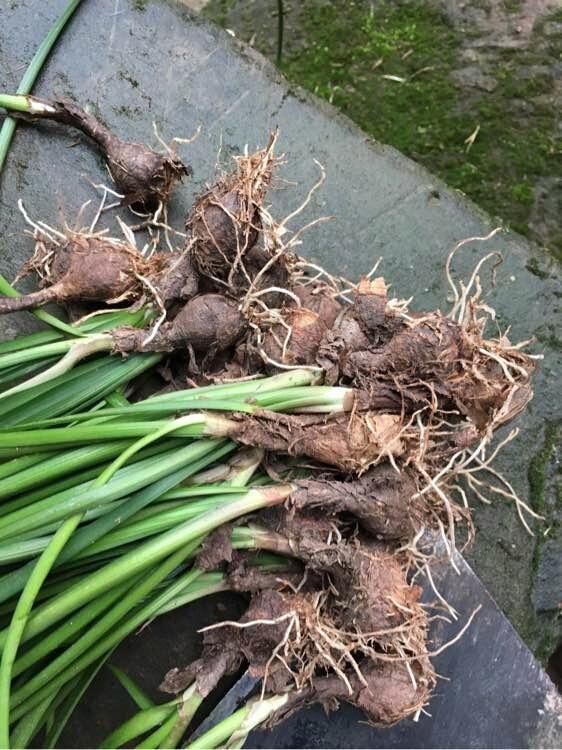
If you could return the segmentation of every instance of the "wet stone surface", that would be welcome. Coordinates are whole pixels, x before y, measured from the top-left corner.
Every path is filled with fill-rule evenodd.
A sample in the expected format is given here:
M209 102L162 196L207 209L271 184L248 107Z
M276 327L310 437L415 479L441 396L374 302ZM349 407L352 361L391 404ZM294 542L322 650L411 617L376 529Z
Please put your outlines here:
M305 235L301 253L332 270L353 278L370 269L378 256L385 257L381 269L397 297L414 296L413 308L447 308L448 291L443 271L446 254L459 239L488 233L493 225L484 213L441 181L394 150L375 143L333 109L281 80L267 61L215 27L193 18L182 5L164 0L117 0L113 3L93 0L80 8L42 74L35 92L47 96L53 89L77 99L125 137L156 145L151 123L156 122L163 138L188 137L201 125L200 137L180 151L195 172L175 193L170 210L170 223L180 229L194 197L213 176L217 159L226 165L230 155L265 143L270 129L280 127L279 149L286 157L280 175L291 182L271 194L272 210L282 217L300 203L319 175L314 158L324 165L328 179L292 227L326 214L336 219L319 225ZM474 242L460 252L455 269L465 280L485 250L500 249L505 257L487 301L496 308L499 327L510 325L513 341L535 337L534 351L545 355L535 382L536 394L526 415L519 420L520 434L504 451L497 464L525 500L547 517L533 539L526 534L513 507L498 499L488 507L473 501L478 538L468 557L480 577L526 642L542 657L553 651L560 632L554 604L562 598L561 570L549 566L545 593L543 553L550 560L552 547L560 537L558 467L553 429L560 420L560 307L562 287L556 265L519 236L505 232L485 246ZM51 125L20 126L0 184L0 271L11 279L33 247L16 204L20 197L31 215L54 226L74 222L82 203L92 200L84 215L84 224L92 219L99 196L89 182L109 181L97 153L78 136ZM7 33L3 33L0 48L0 87L12 91L45 32L66 2L62 0L39 5L31 0L12 1ZM30 315L0 320L2 338L36 324ZM105 214L101 222L118 235L114 214ZM483 273L482 282L489 286L489 274Z

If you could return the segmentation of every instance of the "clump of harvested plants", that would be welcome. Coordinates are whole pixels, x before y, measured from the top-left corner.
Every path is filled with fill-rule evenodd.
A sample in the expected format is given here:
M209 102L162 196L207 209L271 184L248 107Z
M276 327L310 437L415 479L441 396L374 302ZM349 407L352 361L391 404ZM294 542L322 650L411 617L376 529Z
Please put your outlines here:
M533 359L504 338L487 339L484 332L492 310L481 302L477 275L455 295L452 313L411 312L405 302L388 298L385 280L368 276L353 286L294 255L299 232L283 245L286 224L310 199L277 226L263 203L275 169L275 133L264 150L236 158L236 168L199 198L186 226L191 235L181 251L146 259L133 248L100 235L72 234L62 245L41 243L27 269L37 271L48 287L41 293L0 303L0 310L26 309L48 301L144 304L149 298L162 314L150 332L124 326L91 341L116 353L188 351L185 373L173 359L166 367L171 381L186 374L225 381L213 386L170 391L132 404L115 392L88 404L97 410L59 416L59 408L28 412L40 425L25 417L0 434L2 456L25 463L0 468L0 494L10 498L0 521L0 552L7 571L0 581L0 598L9 603L23 590L13 623L0 636L10 647L0 673L7 697L0 718L1 734L95 662L143 622L193 595L190 586L206 570L220 588L246 592L249 607L239 622L216 623L205 630L203 655L187 668L168 673L162 689L182 695L153 712L165 722L142 746L177 744L198 705L223 677L246 665L262 682L262 700L257 720L251 702L237 711L213 741L237 747L251 726L279 721L297 708L316 702L333 709L341 699L362 708L371 722L388 725L421 711L436 683L428 646L429 615L410 573L430 563L431 551L417 547L427 531L441 534L454 565L456 523L471 521L462 480L476 490L484 484L475 474L488 471L497 483L486 486L528 510L486 459L485 448L496 429L520 413L532 395ZM23 110L80 127L106 150L109 166L128 203L163 202L183 169L170 158L121 141L70 102L25 99ZM8 416L44 388L50 393L49 369L32 380L28 395L18 386L4 394ZM252 566L253 551L263 550L292 559L281 578L265 566ZM257 449L237 468L215 463L234 450L234 442ZM275 484L239 493L261 461ZM29 594L39 574L55 587L32 612ZM72 367L80 349L92 354L87 341L43 350L40 356L67 351ZM140 725L133 720L108 737L130 741ZM68 590L49 574L51 568L71 577ZM4 361L6 369L32 361L19 355ZM273 368L290 371L269 379L252 380ZM55 559L52 546L62 529L67 534ZM279 453L293 458L282 468L271 459ZM66 644L59 652L53 634L63 630ZM201 483L221 476L225 484L212 489ZM16 676L26 673L10 695L12 666ZM233 371L248 377L240 383L229 380ZM24 604L27 627L22 629L19 611ZM451 501L455 491L467 507ZM11 543L23 534L23 548ZM76 475L63 477L70 464ZM35 637L51 627L44 640Z
M293 538L287 538L293 554L304 562L307 573L297 587L283 579L277 579L276 587L256 589L254 577L250 576L247 584L237 570L233 578L236 590L253 590L249 607L238 623L227 622L204 629L204 648L202 656L183 670L174 669L167 675L161 688L168 692L179 692L194 680L201 695L210 694L222 676L236 671L246 662L252 675L263 678L263 692L296 690L303 700L296 705L306 705L322 699L317 696L318 680L329 674L332 698L343 698L362 707L373 722L391 724L419 710L428 699L435 678L427 653L427 616L419 601L420 589L407 583L404 568L394 554L366 540L348 542L333 534L339 541L333 542L317 534L316 543L305 542L306 548ZM365 693L357 703L361 691L371 692L370 678L378 677L388 680L385 696L372 695L369 702ZM409 676L407 692L400 689L402 672ZM318 519L320 534L327 533L323 521ZM309 518L306 531L312 530Z

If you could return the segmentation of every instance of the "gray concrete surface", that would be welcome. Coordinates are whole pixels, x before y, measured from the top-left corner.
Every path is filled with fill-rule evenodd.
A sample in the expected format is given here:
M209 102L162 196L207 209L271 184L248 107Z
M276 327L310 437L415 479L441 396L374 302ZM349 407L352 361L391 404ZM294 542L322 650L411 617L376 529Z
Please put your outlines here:
M323 163L328 179L293 227L322 215L334 215L336 220L321 224L305 235L301 253L351 278L369 269L380 254L385 258L381 268L396 296L413 296L415 308L448 307L443 265L447 252L458 239L489 232L492 221L462 196L392 149L376 144L332 108L287 85L265 60L221 31L192 17L180 3L164 0L89 0L79 9L39 80L35 93L48 95L53 89L78 99L124 136L155 144L151 123L155 120L163 137L189 136L201 125L200 137L181 152L194 169L194 178L176 191L171 210L171 223L180 228L196 193L212 178L217 160L228 162L229 155L264 143L271 128L280 127L279 150L286 154L280 176L296 184L282 184L271 196L274 211L282 216L298 205L319 174L313 160ZM539 654L550 650L556 637L555 612L537 609L562 598L562 574L559 553L548 570L548 596L534 593L536 571L541 582L541 541L560 547L560 507L555 494L559 476L550 427L560 421L560 302L562 295L559 271L519 236L506 233L484 247L476 242L460 252L456 269L465 279L486 249L501 249L505 259L488 300L497 309L499 326L511 325L512 339L538 338L533 350L546 356L536 379L536 396L519 424L522 434L508 446L497 463L524 498L547 512L549 523L538 527L534 539L525 534L513 507L498 499L489 507L474 503L478 538L468 558L521 635ZM97 153L73 134L54 126L20 127L0 185L0 271L10 278L30 252L31 242L16 206L19 197L33 216L54 225L73 222L82 203L98 197L86 178L108 181ZM0 88L14 90L32 53L67 0L39 4L33 0L11 0L8 14L3 7L0 43ZM3 337L12 335L17 327L34 325L32 317L0 320ZM103 219L117 233L113 215ZM96 211L91 203L84 218Z

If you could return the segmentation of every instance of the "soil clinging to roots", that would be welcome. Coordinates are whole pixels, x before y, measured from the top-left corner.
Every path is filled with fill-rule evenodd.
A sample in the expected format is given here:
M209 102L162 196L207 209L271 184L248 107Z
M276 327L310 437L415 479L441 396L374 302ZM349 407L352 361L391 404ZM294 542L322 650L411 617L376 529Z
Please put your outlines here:
M343 481L330 477L299 480L297 490L291 498L296 508L305 509L317 508L327 514L348 513L358 520L362 528L367 532L377 538L392 540L412 538L423 524L427 515L422 501L415 497L417 490L416 478L406 470L398 474L390 464L386 463L372 468L358 479Z
M293 539L293 553L302 559L308 572L298 587L283 579L278 579L275 588L262 588L256 592L250 576L248 587L254 591L248 609L238 623L225 622L205 629L203 656L183 670L174 669L167 675L161 689L177 693L195 678L203 695L213 689L221 677L247 663L251 674L263 678L263 691L279 691L288 687L297 688L289 706L299 707L318 701L333 708L339 699L344 699L364 709L371 721L388 725L418 710L427 700L434 682L434 675L426 653L427 615L418 602L420 589L407 583L404 569L396 557L381 547L365 542L323 544L317 536L316 544L303 551ZM244 578L238 567L236 574L236 589L244 589ZM385 686L384 695L378 695L378 689ZM325 531L325 524L321 520L318 525Z
M265 413L254 415L239 415L229 430L229 435L238 442L245 445L259 445L274 453L283 453L293 456L306 456L343 471L361 474L385 455L401 456L406 448L400 437L402 423L397 415L367 413L351 413L328 418L318 415L285 415Z
M408 666L399 662L376 662L364 660L358 663L363 679L349 668L346 675L351 688L351 693L339 677L335 675L314 678L311 686L292 692L286 705L269 719L263 727L267 728L275 726L297 711L317 703L323 706L326 711L336 710L342 700L362 710L373 726L391 726L405 718L413 716L428 702L434 682L434 678L431 673L427 674L425 660L414 661Z

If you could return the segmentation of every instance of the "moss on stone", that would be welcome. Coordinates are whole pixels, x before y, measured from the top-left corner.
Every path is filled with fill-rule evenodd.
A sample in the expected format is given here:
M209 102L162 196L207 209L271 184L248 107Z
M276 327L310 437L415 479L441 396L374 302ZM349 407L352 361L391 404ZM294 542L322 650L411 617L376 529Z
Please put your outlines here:
M503 5L505 9L509 12L517 12L521 10L523 5L523 0L503 0Z
M544 517L543 532L537 535L532 563L535 576L539 569L542 548L546 541L559 535L562 522L562 479L555 453L559 450L562 424L553 422L545 422L543 445L531 460L528 470L529 492L529 499L533 509ZM539 660L546 663L562 637L562 620L559 612L546 611L536 612L533 608L529 608L529 616L521 631L524 638L530 644ZM548 534L543 533L548 529Z
M282 70L287 77L338 107L378 141L390 144L422 164L468 196L493 215L499 216L515 230L532 237L533 183L542 178L559 176L556 106L548 101L555 82L547 69L558 62L558 53L531 39L526 50L502 50L487 74L498 83L493 91L485 91L475 85L455 85L450 74L467 66L458 57L468 36L456 28L426 0L405 0L399 3L383 0L375 4L362 0L306 0L286 8L285 47ZM245 0L212 0L206 11L208 16L235 29L240 38L252 41L265 54L275 59L276 3L263 1L250 7ZM562 259L562 244L555 237L548 247ZM465 142L479 124L479 132L469 151ZM520 4L517 0L505 0L514 11Z
M511 194L514 200L518 201L524 205L532 205L534 198L534 191L531 185L526 182L521 182L523 183L518 183L512 186L511 190Z
M129 83L133 89L140 87L138 81L125 71L120 70L117 74L120 79L125 81Z
M537 277L543 280L550 278L551 274L549 270L543 265L539 259L535 256L530 258L526 264L526 269L531 273Z
M553 423L547 422L545 425L543 445L531 460L528 471L528 478L530 490L529 496L533 509L541 515L545 513L546 509L545 486L546 488L546 469L554 454L558 441L559 426Z

